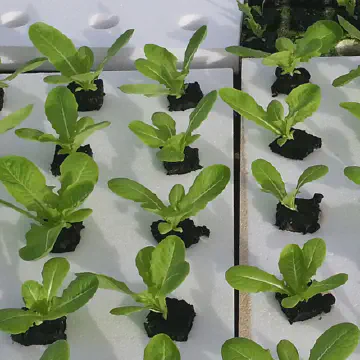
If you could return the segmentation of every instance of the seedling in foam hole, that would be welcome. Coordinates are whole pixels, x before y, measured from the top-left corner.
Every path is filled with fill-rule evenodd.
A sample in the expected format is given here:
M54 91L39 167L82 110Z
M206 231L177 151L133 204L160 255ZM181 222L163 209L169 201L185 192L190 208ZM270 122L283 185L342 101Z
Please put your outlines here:
M60 297L56 296L68 273L70 266L69 262L63 258L53 258L45 263L43 268L42 275L43 280L41 284L33 280L25 281L22 286L21 294L25 304L26 309L9 308L0 310L0 330L13 335L13 340L17 341L21 343L22 335L27 332L40 325L45 321L56 320L76 311L85 305L94 295L98 289L99 283L96 276L88 274L72 281L65 289Z
M358 327L351 323L341 323L331 327L322 334L316 341L310 352L309 360L346 360L354 352L358 345L360 337L360 332ZM221 348L222 360L273 360L269 350L265 349L252 340L244 338L234 338L226 341ZM281 340L277 346L277 353L279 360L300 360L298 351L294 345L288 340Z
M245 16L244 21L248 29L252 31L255 36L259 38L262 38L264 33L266 30L266 24L263 28L260 24L258 24L254 18L253 13L257 13L258 15L262 16L263 12L263 7L257 6L250 6L246 3L241 3L240 0L237 0L238 7L240 11L242 11L244 18ZM266 0L264 0L263 5L265 1Z
M70 360L70 350L67 341L63 340L58 340L47 348L41 357L40 360Z
M0 204L10 208L28 217L36 222L26 234L26 246L19 250L20 257L27 261L40 259L48 254L53 248L61 231L76 223L81 222L91 214L92 210L88 208L77 210L80 206L92 192L98 179L98 167L92 158L82 153L75 153L68 156L61 166L62 174L60 178L61 187L55 194L53 186L48 186L44 176L32 162L23 157L15 156L7 156L0 158L0 180L13 198L27 209L25 210L14 205L4 200L0 200Z

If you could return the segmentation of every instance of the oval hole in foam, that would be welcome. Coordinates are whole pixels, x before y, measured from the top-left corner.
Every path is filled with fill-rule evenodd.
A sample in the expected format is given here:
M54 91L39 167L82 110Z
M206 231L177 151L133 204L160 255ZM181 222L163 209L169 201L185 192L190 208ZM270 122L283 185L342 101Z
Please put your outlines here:
M1 25L2 25L9 28L17 28L26 25L29 21L29 16L26 12L20 11L11 11L1 15L0 19Z
M109 29L115 27L119 22L119 17L116 15L112 15L104 13L99 13L92 15L89 19L89 26L95 29Z
M204 16L196 14L188 14L181 17L178 24L181 28L185 30L195 31L200 27L203 25L207 25L208 23L208 18Z

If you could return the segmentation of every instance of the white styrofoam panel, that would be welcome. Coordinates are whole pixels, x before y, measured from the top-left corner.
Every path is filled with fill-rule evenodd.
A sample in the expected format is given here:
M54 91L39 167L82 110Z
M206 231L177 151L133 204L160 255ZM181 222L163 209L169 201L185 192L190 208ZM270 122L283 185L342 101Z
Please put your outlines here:
M135 266L136 253L143 247L156 244L150 232L150 223L158 218L144 211L136 204L116 196L107 187L107 180L117 177L127 177L138 181L152 190L165 202L169 191L175 183L182 183L187 190L199 172L178 176L166 176L155 155L156 151L145 146L128 128L129 121L136 120L149 122L154 111L166 111L166 99L123 94L116 87L123 83L142 81L142 77L137 72L106 72L103 76L106 94L103 108L99 112L85 113L93 116L96 121L108 120L112 122L110 127L93 135L89 140L94 152L94 157L100 168L100 181L84 206L94 209L93 215L85 221L86 228L82 233L82 240L75 253L64 254L71 264L71 272L88 271L104 273L124 281L135 290L142 290L143 286ZM194 360L200 355L202 359L211 360L219 359L222 342L233 336L234 311L232 290L225 281L224 273L233 263L233 179L225 191L194 219L197 224L209 226L212 236L187 250L187 258L191 267L190 275L173 295L193 303L197 315L188 342L179 344L183 358ZM143 325L146 313L136 314L128 318L112 316L108 310L121 304L132 304L132 300L120 293L100 290L88 306L69 316L67 333L73 359L100 359L104 360L129 359L142 359L143 350L148 341ZM28 279L40 279L42 266L46 258L36 262L23 262L18 255L18 249L23 246L30 221L8 209L0 207L0 308L22 306L20 291L21 283ZM232 111L219 99L209 117L200 128L201 138L196 142L203 166L219 163L232 167ZM3 115L28 103L35 103L34 112L21 126L52 130L43 113L44 100L50 87L42 82L43 74L25 74L18 77L6 91L6 100ZM58 184L48 171L53 156L54 145L19 140L12 131L1 136L0 155L16 154L26 156L40 167L46 175L49 184ZM189 77L200 82L204 93L225 86L232 86L232 69L194 70ZM12 343L8 335L0 333L0 358L16 360L38 360L44 348L40 345L27 348ZM187 127L189 111L172 113L180 131ZM1 184L0 197L11 200Z
M181 59L188 42L194 30L204 24L208 24L208 35L202 46L202 50L196 54L194 65L201 68L208 67L230 67L237 66L237 58L224 51L224 47L240 43L240 21L241 15L235 0L222 0L221 2L213 0L183 0L179 2L162 0L146 1L141 0L123 1L105 0L101 1L71 0L64 0L60 2L55 0L39 0L35 2L30 0L16 0L15 2L7 1L3 2L0 12L0 56L5 56L5 62L14 62L20 64L36 55L27 34L29 25L38 21L42 21L54 26L63 32L73 40L77 46L86 45L96 49L96 61L103 56L106 50L119 35L127 29L134 28L135 32L131 41L124 50L109 63L107 70L129 70L134 68L133 61L142 55L142 49L146 43L154 43L169 48ZM109 29L96 29L91 26L95 16L99 16L112 22L116 16L119 20L116 26ZM45 64L42 69L50 69ZM16 27L10 26L23 25Z
M339 102L359 100L359 80L341 88L334 88L331 84L335 78L357 66L359 62L358 58L318 58L305 65L312 75L312 82L321 86L322 100L319 110L302 124L295 126L322 138L323 144L321 149L314 152L303 161L295 161L281 157L271 152L267 145L276 137L271 133L247 120L244 121L248 195L248 229L249 265L255 265L280 277L277 263L282 248L287 244L296 243L301 246L308 240L315 237L322 237L327 242L327 258L316 277L319 281L340 272L349 273L349 281L342 287L334 290L336 304L329 314L306 321L290 325L280 309L272 294L259 294L252 296L251 329L253 338L266 348L274 350L278 341L285 338L294 342L298 346L301 358L307 358L310 349L320 334L332 325L347 321L359 324L360 313L359 292L359 258L360 244L357 237L360 212L360 188L348 180L343 174L344 167L351 165L360 165L360 121L339 106ZM329 172L324 178L304 186L300 197L310 197L316 192L323 192L324 198L321 207L321 229L314 234L303 235L279 230L274 225L277 200L269 194L263 193L251 174L251 162L261 157L273 164L279 171L289 189L295 186L299 176L307 167L318 164L323 164L329 166ZM243 59L242 68L242 89L250 94L264 107L272 100L270 87L274 80L274 68L263 66L260 60ZM360 359L360 348L349 358ZM285 96L278 97L286 105L284 101Z

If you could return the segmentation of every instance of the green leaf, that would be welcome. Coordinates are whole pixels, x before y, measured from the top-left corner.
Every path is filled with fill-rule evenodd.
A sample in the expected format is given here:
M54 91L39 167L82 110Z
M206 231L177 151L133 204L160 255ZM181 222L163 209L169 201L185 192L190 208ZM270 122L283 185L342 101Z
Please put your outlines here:
M234 266L227 270L226 275L226 279L230 286L237 290L244 292L252 293L265 292L279 292L283 294L287 294L288 292L283 283L273 275L266 272L256 267L250 266L240 265L242 266Z
M282 340L278 343L277 348L277 352L279 359L280 360L299 360L299 356L298 352L296 348L290 341L286 340Z
M40 359L41 360L70 360L70 351L68 343L64 340L59 340L54 343L50 345L49 346L45 351Z
M75 97L70 90L65 87L56 87L50 91L47 97L45 104L45 112L47 117L53 128L59 136L59 140L64 143L67 144L71 143L71 139L74 137L76 128L76 123L78 115L77 110L78 106Z
M248 17L252 17L252 12L251 14L252 7L249 6L249 4L245 3L244 4L242 3L238 0L237 1L237 3L239 10L243 12L243 15L246 15Z
M77 83L86 91L90 90L88 87L83 85L87 84L93 84L95 79L96 79L97 75L95 72L90 72L86 73L73 75L69 78ZM95 91L96 89L96 84L95 86Z
M159 198L153 193L142 185L132 180L124 178L117 178L109 181L108 184L109 189L116 194L126 199L141 203L143 208L150 209L155 212L159 212L165 208L165 206Z
M130 94L141 94L147 96L154 96L169 95L171 91L162 85L154 84L130 84L128 85L123 85L119 87L120 90L125 93Z
M282 179L280 174L272 164L263 159L258 159L253 162L251 166L253 175L256 180L262 188L263 191L273 194L279 201L283 200L287 194L285 189L285 185Z
M350 82L356 78L360 76L360 67L359 65L356 69L352 70L347 74L341 76L335 79L332 84L335 87L339 87L349 83ZM343 103L341 104L345 104L347 103ZM345 106L339 105L343 107Z
M194 134L196 135L187 136L186 139L186 146L189 146L190 145L198 139L200 138L200 134Z
M23 122L31 113L33 109L33 106L34 105L30 104L6 116L1 120L0 121L0 134L2 134L9 130L14 128Z
M325 259L326 253L326 245L325 241L319 238L315 238L310 240L305 243L302 250L304 258L305 268L307 268L305 278L309 281L316 273L317 269L321 267Z
M332 327L323 333L317 340L310 353L309 360L345 360L354 352L358 345L360 334L359 328L353 324L349 323L342 323Z
M53 27L41 22L33 23L29 28L29 38L37 49L53 64L56 69L66 76L71 76L82 72L82 65L77 51L72 41L58 30Z
M264 58L262 62L262 64L266 65L267 66L276 66L280 67L284 70L287 68L292 67L294 59L293 53L290 51L282 51L270 55Z
M279 52L286 51L294 51L295 49L295 45L290 39L283 37L277 39L275 44L276 48Z
M18 68L15 72L3 79L5 81L10 81L17 77L19 74L31 71L37 68L47 61L47 58L43 57L39 57L31 60L25 63L22 67Z
M44 78L44 82L50 84L67 84L71 82L71 78L63 75L49 75Z
M0 309L0 331L2 331L11 334L18 334L26 332L29 328L33 326L36 321L41 321L42 317L38 315L31 311L27 311L19 309Z
M95 275L84 275L79 277L72 281L69 285L63 292L62 297L54 297L50 311L50 312L46 318L50 320L56 319L60 317L68 314L74 312L82 307L93 297L97 290L99 285L99 281Z
M161 132L163 141L164 140L166 140L170 138L175 135L176 135L176 123L171 116L166 113L162 112L155 112L152 116L152 121L153 125L157 127Z
M173 226L170 223L164 222L160 223L159 222L158 229L160 233L160 234L164 235L168 233L172 230L173 230Z
M39 301L47 297L46 296L43 286L37 282L33 280L27 280L29 281L25 281L22 285L21 294L25 304L28 309L32 309L35 304Z
M177 236L169 236L161 241L152 252L150 269L152 282L160 294L164 296L175 290L185 279L189 273L190 269L189 263L185 261L185 246L183 241Z
M269 351L264 349L259 345L253 341L249 339L243 338L234 338L226 341L222 346L221 351L222 359L225 360L273 360L273 359Z
M181 360L180 352L175 344L168 335L164 334L158 334L151 338L144 351L144 355L143 360Z
M247 58L264 58L272 54L265 52L258 50L256 50L249 48L241 46L231 46L225 48L226 51L237 56Z
M145 76L149 78L159 82L160 84L164 85L168 88L171 88L171 80L168 76L167 78L167 74L164 70L164 67L155 63L152 62L146 59L137 59L135 62L135 66L137 70Z
M111 123L107 121L102 122L91 125L87 127L81 131L77 131L77 135L75 136L74 141L75 147L77 146L79 147L84 143L86 139L92 135L93 133L97 131L105 128L109 126Z
M88 116L86 116L79 119L76 124L76 134L78 134L82 132L84 130L90 126L95 124L94 119Z
M360 31L354 26L349 22L339 15L338 16L338 20L340 24L350 36L350 37L355 39L360 40Z
M122 316L127 316L133 313L139 312L145 310L145 308L140 306L124 306L122 307L114 308L109 312L113 315L117 315L119 316L124 315Z
M269 130L278 135L281 135L281 131L270 121L268 119L266 111L248 94L242 91L231 88L223 88L219 90L220 96L224 102L228 104L231 108L245 118L254 122L258 125L263 127L268 130Z
M294 56L304 62L309 61L312 57L319 56L321 55L322 41L318 39L313 39L309 41L305 39L301 39L297 41L296 46L296 50Z
M310 167L305 170L299 178L298 180L297 187L296 187L298 190L305 184L316 180L324 176L328 173L328 167L324 165L316 165Z
M127 30L121 35L116 40L107 51L107 55L99 65L97 69L97 71L102 71L102 70L108 61L118 53L118 51L128 43L132 36L134 32L134 29L131 29Z
M180 184L175 184L177 185L174 185L169 194L169 201L172 207L177 207L178 203L182 200L185 195L185 191L184 187Z
M93 209L84 208L86 209L81 209L73 212L67 215L66 218L66 222L73 223L81 222L83 221L91 215L93 211L91 210Z
M295 244L292 244L285 246L281 253L279 261L279 268L282 275L286 283L294 291L294 295L300 293L306 286L306 279L304 277L306 271L303 253L299 246Z
M281 302L281 305L285 308L294 308L299 302L303 300L303 297L302 297L298 295L295 295L284 298Z
M341 104L340 102L340 107L341 107L347 110L353 115L359 119L360 119L360 103L354 102L342 102ZM360 77L360 72L359 75Z
M24 260L27 261L37 260L47 255L52 249L63 227L62 223L53 227L42 226L34 224L31 225L31 229L26 233L26 246L20 249L19 252L20 257Z
M150 147L154 148L158 148L165 145L165 141L163 140L159 130L158 130L151 126L141 121L132 121L128 126L131 131L143 142Z
M135 293L130 290L125 283L119 281L111 277L105 275L99 274L84 273L76 274L78 276L94 275L97 277L99 284L99 288L102 289L111 290L115 290L133 296Z
M63 192L61 194L58 206L58 209L62 211L73 211L77 208L84 202L94 189L94 184L91 182L81 182L81 183L69 187Z
M349 166L344 169L344 174L347 178L355 183L355 184L360 185L360 167L356 166Z
M139 251L136 257L136 266L138 270L139 274L143 279L144 282L149 288L154 285L152 281L150 267L151 269L151 265L152 255L155 248L153 246L149 246L144 248Z
M309 288L307 289L303 295L305 299L309 299L318 294L330 291L346 283L348 279L348 275L343 273L342 273L335 275L321 282L313 281Z
M26 128L16 129L15 133L18 137L24 139L33 141L46 142L60 143L57 138L50 134L46 134L43 132L39 130Z
M190 69L190 65L200 45L204 40L207 34L207 26L203 25L193 34L185 51L183 69L182 73L184 74L188 74Z
M284 121L284 110L283 106L279 101L275 100L274 100L269 103L269 104L267 108L267 120L280 130L283 126L285 122Z
M231 175L230 170L227 166L216 164L204 168L195 179L193 184L186 195L182 199L178 205L181 210L185 212L191 212L191 216L193 216L206 207L208 203L216 198L224 190L228 183Z
M169 51L165 48L154 44L146 44L144 47L144 51L146 58L150 61L159 65L162 65L169 70L170 74L176 74L177 72L176 65L177 67L177 57L175 56Z
M57 257L59 258L54 258L46 262L44 265L42 273L43 283L44 290L46 294L46 298L49 302L57 293L68 273L70 269L70 265L68 261L64 258Z
M0 88L5 88L9 87L9 85L3 81L0 81Z
M92 50L88 47L87 46L83 46L78 49L78 54L80 61L82 65L83 71L81 72L86 73L90 72L92 65L93 67L94 59L94 54Z

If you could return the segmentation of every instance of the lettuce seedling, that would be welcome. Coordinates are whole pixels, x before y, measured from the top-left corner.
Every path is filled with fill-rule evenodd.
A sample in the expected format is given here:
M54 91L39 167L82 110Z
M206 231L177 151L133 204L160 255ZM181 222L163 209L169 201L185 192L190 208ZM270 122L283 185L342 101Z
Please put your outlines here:
M144 306L125 306L112 309L110 313L114 315L128 315L145 310L149 310L160 313L166 320L168 311L166 303L166 296L178 288L185 279L189 273L190 267L189 263L185 261L185 246L182 240L176 236L168 236L160 243L156 247L150 246L144 248L139 251L136 257L136 267L146 286L147 290L137 293L133 292L126 284L108 276L100 274L84 273L76 274L80 278L85 275L96 275L99 282L99 288L118 291L129 295L137 302Z
M64 258L53 258L45 263L42 272L42 284L32 280L23 282L21 293L27 310L12 308L0 309L0 331L12 334L20 334L25 332L35 324L39 325L46 320L55 320L74 312L82 307L93 297L97 290L99 285L97 277L90 274L74 279L63 292L61 297L56 296L64 280L68 273L70 266L69 262Z
M360 337L360 332L358 327L351 323L341 323L331 327L322 334L316 341L310 352L309 360L346 360L354 352L358 345ZM252 340L245 338L234 338L226 341L221 348L222 360L273 360L269 350L266 350ZM298 351L294 345L288 340L281 340L277 346L277 353L279 360L300 360Z
M132 29L125 31L109 48L105 57L95 69L95 71L90 71L94 64L94 55L92 50L88 46L83 46L77 49L71 40L57 29L42 22L33 23L29 28L29 37L33 44L50 62L62 75L51 75L44 78L44 81L51 84L67 84L74 81L78 86L77 91L83 90L86 91L96 91L97 87L94 82L99 77L108 61L124 46L128 43L133 34L134 30Z
M43 354L40 360L70 360L70 349L68 344L67 341L63 340L59 340L49 346Z
M353 17L355 12L356 2L356 0L337 0L338 5L344 7L346 7L345 8L349 15Z
M143 360L181 360L180 353L176 345L168 335L164 334L158 334L153 337L149 342L144 351L144 355Z
M34 105L30 104L6 116L1 120L0 121L0 134L2 134L14 128L23 122L31 113L33 109L33 106Z
M133 132L147 145L153 148L161 148L157 154L158 160L169 162L177 162L184 161L184 152L185 148L197 140L201 135L191 133L196 130L207 117L211 110L217 98L217 91L212 91L200 100L200 101L189 117L189 124L186 131L176 134L176 123L171 116L163 112L157 112L152 115L152 122L154 126L151 126L141 121L134 121L129 124L129 128Z
M263 65L280 67L282 70L282 75L298 73L296 69L301 62L308 62L311 58L320 56L327 53L334 48L343 35L342 28L336 22L328 20L321 20L309 27L302 37L294 42L287 38L281 37L276 40L276 46L277 52L273 54L247 48L240 46L232 46L225 48L228 52L241 57L245 57L264 58Z
M17 156L6 156L0 158L0 180L13 198L27 209L25 210L14 205L0 198L0 204L10 208L28 217L36 222L26 234L26 246L20 249L19 253L21 258L26 261L39 259L47 255L52 249L62 229L70 227L72 223L81 222L91 214L92 210L87 208L78 210L80 206L92 192L98 179L98 167L94 160L86 154L80 153L75 153L68 156L61 165L61 187L55 194L53 186L48 186L44 176L36 166L26 158Z
M108 127L111 122L105 121L95 124L94 120L90 117L83 117L78 120L78 114L77 110L78 106L75 97L70 90L65 87L56 87L49 92L45 104L45 112L48 120L58 135L58 138L51 134L47 134L37 129L22 128L15 131L16 135L21 138L28 140L43 142L51 142L60 145L62 149L59 152L59 154L71 154L76 152L86 139L96 131Z
M288 116L284 117L284 107L279 101L275 100L270 102L266 110L259 105L252 96L243 91L230 88L223 88L219 90L220 97L235 111L247 119L252 121L279 136L277 142L279 146L283 146L288 140L293 140L294 126L298 123L302 122L316 111L320 105L321 99L321 91L319 86L307 83L299 86L292 90L285 100L289 108Z
M122 92L130 94L141 94L149 97L153 96L168 95L175 96L178 98L185 94L186 87L185 80L190 70L190 66L196 52L206 36L208 28L204 25L196 31L190 40L185 52L183 67L182 71L177 71L177 57L165 48L159 46L154 44L146 44L144 48L146 59L142 58L136 60L135 65L136 69L145 76L160 83L158 84L129 84L118 87Z
M272 164L263 159L257 159L252 164L252 174L261 187L262 191L273 194L279 201L284 206L294 211L298 211L295 202L296 197L300 192L300 188L307 183L314 181L324 176L328 173L328 167L324 165L317 165L307 168L301 175L298 180L296 187L291 192L287 193L284 183L280 174Z
M226 272L226 279L230 286L237 290L248 293L269 292L273 292L288 295L282 300L281 305L285 308L294 308L300 301L307 301L315 295L332 290L346 283L348 279L348 275L343 273L338 274L320 282L311 279L323 263L326 255L326 244L324 240L318 238L314 238L306 242L302 249L296 244L292 244L285 246L280 255L278 266L283 278L282 280L254 266L241 265L232 267Z
M152 192L142 185L132 180L125 178L118 178L110 180L108 183L110 190L116 194L126 199L141 203L143 209L156 214L163 218L165 222L158 225L158 229L161 234L166 234L173 230L178 232L182 232L182 228L178 227L180 222L192 216L195 216L200 210L204 209L209 202L213 200L223 191L230 179L230 170L227 166L221 165L213 165L203 169L195 179L187 194L185 194L185 188L180 184L174 185L169 194L169 205L167 206Z
M264 33L266 30L266 24L263 28L260 24L258 24L254 18L253 13L255 11L258 15L262 16L263 12L263 8L259 6L250 6L246 3L242 3L238 0L237 1L238 7L240 11L242 11L244 18L245 16L244 22L248 29L252 31L255 36L259 38L262 38Z

